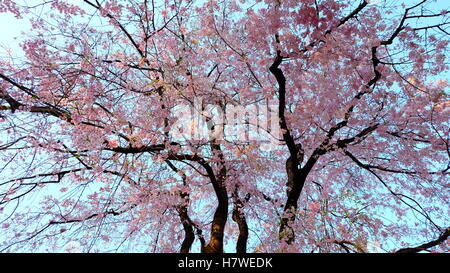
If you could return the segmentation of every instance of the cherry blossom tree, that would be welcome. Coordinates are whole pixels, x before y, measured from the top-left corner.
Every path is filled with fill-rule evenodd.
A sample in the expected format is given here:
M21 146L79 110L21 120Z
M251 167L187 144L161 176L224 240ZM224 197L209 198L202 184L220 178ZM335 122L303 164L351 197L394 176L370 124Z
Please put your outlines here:
M0 11L29 21L33 29L20 37L20 47L2 52L0 63L1 175L0 182L0 251L64 251L221 252L391 252L448 251L449 221L449 174L450 164L448 56L450 9L444 0L391 1L315 0L220 0L138 0L22 1L0 0ZM263 120L250 118L251 113L245 110L240 121L234 123L230 109L247 109L268 101L276 102ZM188 112L199 116L206 125L206 137L176 137L172 131L180 124L186 125L191 135L199 136L201 126L195 118L179 119ZM271 138L267 149L261 137L239 131L230 138L223 134L238 126Z

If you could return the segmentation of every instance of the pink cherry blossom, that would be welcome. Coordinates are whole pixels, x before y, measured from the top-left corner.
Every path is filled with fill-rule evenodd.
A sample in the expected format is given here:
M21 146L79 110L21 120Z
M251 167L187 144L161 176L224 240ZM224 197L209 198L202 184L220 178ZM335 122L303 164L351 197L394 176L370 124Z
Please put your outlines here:
M413 5L391 0L388 7L379 1L328 0L218 1L79 1L37 0L28 6L25 1L0 0L0 15L7 13L30 22L31 29L19 36L20 46L0 53L0 173L0 221L2 225L0 252L34 251L101 252L239 252L357 252L380 251L393 252L448 251L449 219L448 191L449 153L449 13L430 0L420 1Z

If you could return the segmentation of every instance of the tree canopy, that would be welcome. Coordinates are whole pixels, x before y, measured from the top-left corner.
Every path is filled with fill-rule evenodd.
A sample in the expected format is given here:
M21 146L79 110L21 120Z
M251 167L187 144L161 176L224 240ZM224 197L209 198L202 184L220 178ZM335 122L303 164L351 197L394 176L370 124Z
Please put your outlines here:
M22 1L0 0L0 11L30 22L31 31L19 35L20 47L0 52L0 252L30 251L46 252L61 251L102 252L119 251L160 252L391 252L448 251L449 222L450 110L448 72L449 68L450 6L446 0L387 1L321 0L138 0Z

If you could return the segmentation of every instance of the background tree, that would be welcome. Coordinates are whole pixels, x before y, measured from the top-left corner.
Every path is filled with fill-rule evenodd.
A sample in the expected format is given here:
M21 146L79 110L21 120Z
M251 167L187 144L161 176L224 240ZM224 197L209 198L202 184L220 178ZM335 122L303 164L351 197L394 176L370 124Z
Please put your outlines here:
M2 233L0 251L56 251L61 249L82 251L219 252L227 251L284 252L448 251L448 176L450 167L448 77L449 10L444 1L339 1L335 0L197 1L181 0L167 1L39 1L26 4L19 1L0 1L0 10L30 20L33 29L22 39L21 48L3 55L0 64L1 157L0 204ZM281 135L280 144L270 151L262 151L260 142L215 137L213 133L227 130L223 124L215 123L206 107L246 106L274 99ZM204 104L195 110L208 121L209 138L175 139L169 131L180 121L173 114L180 105L196 106L196 99ZM199 130L195 120L189 120L192 130ZM243 122L248 126L256 126L248 119Z

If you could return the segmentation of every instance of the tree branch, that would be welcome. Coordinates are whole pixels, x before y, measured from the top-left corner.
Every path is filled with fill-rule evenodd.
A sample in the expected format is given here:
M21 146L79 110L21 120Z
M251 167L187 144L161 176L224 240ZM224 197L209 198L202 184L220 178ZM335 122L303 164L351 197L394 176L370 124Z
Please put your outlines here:
M450 227L448 227L437 239L421 245L416 247L406 248L400 249L395 252L397 253L417 253L424 250L437 246L441 244L447 240L450 235Z

